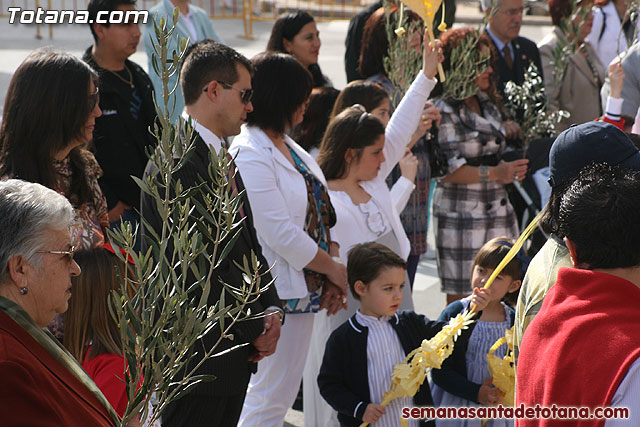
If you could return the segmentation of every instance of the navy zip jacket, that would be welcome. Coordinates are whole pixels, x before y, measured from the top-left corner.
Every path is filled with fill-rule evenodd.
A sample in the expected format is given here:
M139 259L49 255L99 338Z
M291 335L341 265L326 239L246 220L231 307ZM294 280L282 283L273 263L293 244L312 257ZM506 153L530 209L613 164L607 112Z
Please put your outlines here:
M338 419L343 426L359 426L370 399L367 365L367 346L368 328L358 323L355 314L332 333L327 343L318 379L319 390L324 399L338 412ZM423 315L410 311L405 311L394 314L389 321L396 332L406 355L421 345L423 339L429 339L436 335L447 322L431 321ZM419 407L434 406L428 383L426 379L414 397L414 404ZM430 420L427 422L421 421L421 426L435 426L435 422ZM468 340L468 334L464 332L457 342Z

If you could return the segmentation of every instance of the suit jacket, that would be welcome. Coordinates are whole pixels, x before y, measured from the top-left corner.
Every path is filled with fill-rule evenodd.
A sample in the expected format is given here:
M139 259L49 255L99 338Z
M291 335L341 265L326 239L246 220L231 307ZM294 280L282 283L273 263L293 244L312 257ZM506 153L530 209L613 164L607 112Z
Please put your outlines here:
M501 52L497 53L495 62L497 79L497 87L504 98L504 86L507 82L512 81L518 85L522 85L524 81L524 73L532 62L538 68L538 72L542 74L543 70L540 54L536 45L533 41L523 37L518 37L510 42L514 52L513 63L511 70L507 65ZM492 39L493 46L497 51L497 47Z
M21 326L7 314L0 310L0 404L1 424L6 427L15 426L68 426L72 427L97 426L115 426L116 424L106 408L91 391L69 370L41 345Z
M237 395L245 392L251 373L256 371L256 364L248 362L248 357L253 349L253 345L247 345L221 356L210 359L203 364L197 374L214 374L217 380L198 385L193 392L200 395L223 396ZM242 264L244 256L249 258L251 250L255 253L262 266L260 272L265 273L269 266L264 258L255 232L250 204L245 196L243 206L246 217L239 236L230 252L214 272L211 281L211 288L208 303L211 307L219 301L223 288L219 280L238 287L243 281L242 272L235 266L234 261ZM195 141L195 149L189 161L173 175L173 179L181 181L183 188L188 188L205 180L209 185L216 185L209 178L208 171L209 163L209 149L198 134ZM215 351L221 351L242 343L252 343L263 331L263 318L239 322L231 330L234 336L234 341L224 339ZM271 306L282 307L275 286L271 286L253 303L248 305L252 313L260 313ZM142 194L142 215L157 232L161 231L162 221L155 208L155 201L148 195ZM205 349L211 348L220 336L216 331L212 331L203 338ZM235 177L239 192L245 189L238 171ZM153 166L150 162L144 175L156 174ZM262 278L262 285L271 281L271 275L267 272ZM225 301L231 301L234 297L225 290ZM202 354L203 349L199 340L195 350ZM221 248L225 245L223 241Z
M585 41L585 47L587 58L579 51L573 54L568 60L568 64L563 80L559 83L554 82L553 72L554 67L551 63L553 59L553 49L560 41L567 42L566 37L558 27L554 27L553 32L545 37L538 45L544 69L546 94L549 101L550 111L565 110L570 113L570 117L557 124L555 129L559 133L566 129L572 124L580 124L593 120L602 114L600 99L600 90L605 77L605 69L591 45ZM595 80L591 67L597 72Z

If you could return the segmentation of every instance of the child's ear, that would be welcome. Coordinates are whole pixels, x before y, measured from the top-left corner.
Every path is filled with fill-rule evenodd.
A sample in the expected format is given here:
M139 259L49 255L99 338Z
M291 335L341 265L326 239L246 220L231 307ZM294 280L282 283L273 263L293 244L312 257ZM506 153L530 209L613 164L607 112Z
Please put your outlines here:
M507 293L511 293L516 291L521 287L522 281L523 280L513 280L509 286L507 290Z
M357 280L354 284L354 289L356 293L358 296L362 296L366 293L366 289L367 289L366 285L363 281L359 280Z

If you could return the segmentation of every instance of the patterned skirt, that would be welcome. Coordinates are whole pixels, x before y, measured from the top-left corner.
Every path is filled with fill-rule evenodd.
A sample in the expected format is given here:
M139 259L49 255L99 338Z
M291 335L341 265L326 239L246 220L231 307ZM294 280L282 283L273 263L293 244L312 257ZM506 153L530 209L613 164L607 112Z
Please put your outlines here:
M473 262L478 251L488 240L501 236L515 238L519 235L516 216L503 186L494 183L462 185L446 183L438 183L434 195L433 212L436 246L436 257L442 292L449 294L471 294L470 282Z

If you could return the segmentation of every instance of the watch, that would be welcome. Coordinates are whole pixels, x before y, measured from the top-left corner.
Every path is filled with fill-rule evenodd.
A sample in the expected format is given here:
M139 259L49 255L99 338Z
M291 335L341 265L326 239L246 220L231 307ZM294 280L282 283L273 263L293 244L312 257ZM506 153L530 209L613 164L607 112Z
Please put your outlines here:
M478 170L479 182L489 182L490 167L488 166L483 165L478 167Z

